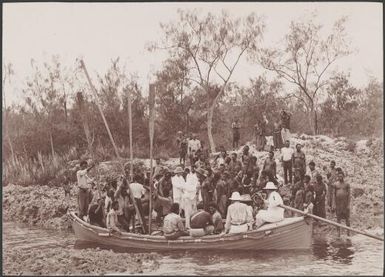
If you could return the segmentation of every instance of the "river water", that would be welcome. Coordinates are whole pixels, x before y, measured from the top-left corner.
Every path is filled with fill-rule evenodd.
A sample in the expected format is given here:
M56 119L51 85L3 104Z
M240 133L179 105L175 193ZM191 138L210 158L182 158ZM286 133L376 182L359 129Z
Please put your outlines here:
M383 275L384 262L383 258L384 246L382 242L356 234L348 241L344 239L344 243L331 242L321 237L314 239L312 248L304 251L236 251L185 251L161 252L162 257L159 262L159 268L152 272L145 274L164 275L379 275ZM73 233L54 231L28 227L18 224L8 222L3 224L3 248L16 248L20 249L35 248L58 248L58 252L63 247L85 248L98 247L95 245L77 243ZM122 249L113 249L117 252L122 252Z

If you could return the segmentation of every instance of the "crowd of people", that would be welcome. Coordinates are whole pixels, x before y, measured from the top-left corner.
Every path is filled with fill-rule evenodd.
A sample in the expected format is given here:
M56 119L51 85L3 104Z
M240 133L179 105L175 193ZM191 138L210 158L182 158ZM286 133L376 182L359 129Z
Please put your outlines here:
M148 230L144 215L148 213L148 201L151 196L156 217L155 223L162 228L164 236L168 239L174 239L185 235L196 236L225 233L239 233L258 228L266 222L277 222L283 220L285 211L280 205L285 204L308 213L312 213L321 217L326 217L326 207L332 213L336 213L338 223L344 218L349 227L350 186L344 180L344 174L341 168L337 168L333 160L328 167L317 171L315 161L306 162L306 157L301 144L297 144L294 149L290 146L289 115L283 111L280 126L280 138L274 138L275 147L269 151L268 156L259 168L257 157L251 154L248 145L243 146L240 157L236 152L228 153L223 147L218 155L211 157L208 150L195 134L188 136L178 131L177 141L180 155L180 165L172 170L162 164L159 158L153 172L153 195L149 196L149 172L135 172L131 182L127 182L128 177L122 176L115 183L110 183L100 190L96 184L91 186L92 196L87 190L87 185L93 182L87 176L87 172L93 167L87 167L87 163L83 162L77 174L79 189L79 217L85 217L91 223L118 232L135 232L135 217L141 221L144 231ZM232 129L238 129L238 133L233 136L233 148L239 145L239 121L232 124ZM279 192L282 187L290 188L291 196L283 200ZM265 143L265 133L257 131L256 145ZM278 182L277 167L281 164L283 171L283 183ZM263 126L259 121L258 126ZM277 160L275 154L279 155Z

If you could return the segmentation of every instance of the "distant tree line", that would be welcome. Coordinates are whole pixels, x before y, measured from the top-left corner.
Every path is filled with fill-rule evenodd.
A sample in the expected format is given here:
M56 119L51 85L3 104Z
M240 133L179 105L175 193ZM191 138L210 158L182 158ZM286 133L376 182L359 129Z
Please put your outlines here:
M197 133L213 152L221 145L229 148L231 141L231 123L237 116L242 124L241 134L243 143L253 138L253 128L258 118L265 114L268 120L268 132L272 132L273 122L278 119L280 109L284 108L292 114L292 132L341 136L359 136L378 135L382 133L383 103L383 83L373 79L363 88L356 88L351 84L349 73L332 71L332 65L342 57L350 54L345 38L344 18L337 20L331 32L325 37L320 36L321 25L314 24L312 20L292 22L280 48L274 49L264 49L261 44L265 26L262 18L252 14L244 18L232 18L227 13L202 15L194 11L179 11L179 20L163 25L164 39L162 43L150 45L149 51L168 51L169 56L155 76L156 96L155 155L168 157L177 155L175 140L176 133L180 130L186 133ZM99 103L123 157L128 157L128 98L132 101L134 157L148 157L149 151L147 88L141 87L135 74L126 70L119 59L112 60L109 69L93 80L97 92L96 96L92 94L82 72L77 68L64 67L58 56L53 56L51 60L41 63L31 60L33 72L27 79L23 91L23 102L3 110L3 162L20 155L35 160L39 154L55 156L75 147L79 153L100 154L107 158L113 158L113 150L100 153L101 149L110 149L111 145L107 132L97 107ZM247 85L241 85L232 80L233 73L240 69L237 64L242 57L261 65L266 71L257 72ZM3 67L3 91L12 79L14 73L10 63ZM276 79L268 80L265 72L272 72ZM292 91L285 91L289 84Z

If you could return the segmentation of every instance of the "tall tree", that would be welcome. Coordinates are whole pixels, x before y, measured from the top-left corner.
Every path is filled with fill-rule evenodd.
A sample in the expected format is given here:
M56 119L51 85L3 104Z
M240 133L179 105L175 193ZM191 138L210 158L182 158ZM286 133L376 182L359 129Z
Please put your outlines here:
M331 81L327 74L335 63L339 59L350 54L345 31L345 26L346 18L344 17L339 19L335 22L331 31L326 37L321 35L322 25L316 24L312 19L301 21L292 21L290 25L289 30L280 49L263 49L260 54L255 57L263 67L276 73L279 77L298 87L292 95L301 101L305 106L309 114L310 124L312 127L313 134L317 134L318 130L317 113L318 97L323 88Z
M215 152L215 144L212 132L212 126L214 110L219 100L224 94L232 76L240 60L247 52L256 51L258 43L262 36L264 29L264 25L263 20L254 13L252 13L246 17L233 19L224 10L220 15L216 15L209 13L205 16L201 16L195 11L186 11L178 10L179 18L177 22L173 22L166 24L161 24L165 40L160 47L156 45L150 49L162 48L167 49L172 57L181 56L186 58L189 63L189 79L200 87L205 93L207 97L207 125L208 137L211 151Z

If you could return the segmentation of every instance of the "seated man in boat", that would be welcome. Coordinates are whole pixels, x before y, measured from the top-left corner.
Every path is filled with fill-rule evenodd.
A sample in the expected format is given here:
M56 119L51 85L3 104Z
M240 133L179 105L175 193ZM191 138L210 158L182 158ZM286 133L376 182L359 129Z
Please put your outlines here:
M197 206L198 210L194 213L192 215L190 219L190 225L191 229L190 232L195 235L195 234L199 234L203 235L212 234L214 230L214 225L212 219L212 215L208 212L204 210L204 206L202 202L199 202Z
M277 188L273 182L268 182L264 188L267 192L267 200L264 201L265 205L267 205L267 210L261 210L257 213L256 218L256 226L257 228L261 226L266 222L272 223L274 222L278 222L284 219L284 209L278 206L283 204L283 201L281 197L277 191L276 192Z
M218 211L217 206L214 201L209 204L209 213L211 214L212 220L214 227L213 233L216 234L220 234L224 229L224 225L222 219L221 213Z
M116 201L115 200L112 204L112 208L109 212L107 216L106 222L107 228L110 232L115 232L119 234L121 233L120 229L118 227L118 222L117 211L119 208L119 203Z
M252 222L252 217L246 204L239 202L243 199L237 191L233 192L231 198L228 198L233 202L228 208L225 227L225 233L229 233L231 234L247 232L249 224Z
M165 238L171 240L176 239L181 236L188 236L189 234L185 229L182 219L179 214L180 210L179 209L179 204L174 202L171 206L170 213L164 218L163 231Z

